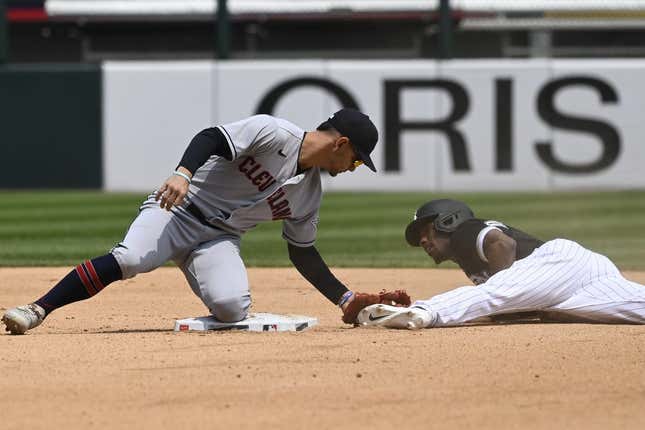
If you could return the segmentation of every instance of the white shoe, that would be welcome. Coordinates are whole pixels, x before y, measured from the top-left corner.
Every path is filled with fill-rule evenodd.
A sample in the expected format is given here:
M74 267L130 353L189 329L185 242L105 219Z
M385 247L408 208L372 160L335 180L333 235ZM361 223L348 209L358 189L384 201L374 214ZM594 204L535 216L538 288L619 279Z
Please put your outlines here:
M2 319L2 320L6 326L6 331L8 331L12 334L24 334L26 331L36 327L42 323L45 317L45 309L34 303L7 310Z
M359 324L367 326L379 326L391 328L406 329L419 329L431 326L436 316L422 308L414 307L399 307L381 304L374 304L366 307L359 312L357 319Z

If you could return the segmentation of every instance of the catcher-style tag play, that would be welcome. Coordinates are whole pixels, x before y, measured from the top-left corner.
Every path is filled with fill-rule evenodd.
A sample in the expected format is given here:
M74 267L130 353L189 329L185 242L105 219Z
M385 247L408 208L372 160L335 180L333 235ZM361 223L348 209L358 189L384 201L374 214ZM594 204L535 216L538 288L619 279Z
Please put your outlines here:
M302 331L318 324L318 320L312 317L297 315L283 315L267 313L251 313L247 318L241 321L232 323L221 322L210 316L191 318L176 320L175 324L174 331L202 331L225 330L234 330L260 332Z

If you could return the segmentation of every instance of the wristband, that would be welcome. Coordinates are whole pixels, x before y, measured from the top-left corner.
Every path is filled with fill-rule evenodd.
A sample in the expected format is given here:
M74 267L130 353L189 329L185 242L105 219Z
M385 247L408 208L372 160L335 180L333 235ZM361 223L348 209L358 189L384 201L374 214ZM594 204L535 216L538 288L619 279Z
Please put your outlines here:
M339 301L338 306L341 307L354 295L353 291L349 290L348 291L344 293L341 297Z
M177 170L173 172L173 176L174 175L182 177L187 180L190 185L192 181L190 177L184 173Z

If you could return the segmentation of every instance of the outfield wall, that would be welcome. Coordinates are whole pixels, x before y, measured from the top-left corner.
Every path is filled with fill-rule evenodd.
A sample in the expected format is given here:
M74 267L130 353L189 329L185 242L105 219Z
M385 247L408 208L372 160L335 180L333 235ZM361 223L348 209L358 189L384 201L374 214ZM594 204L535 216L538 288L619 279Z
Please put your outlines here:
M422 190L426 191L547 190L579 188L645 188L645 176L640 172L645 162L645 149L640 132L645 103L645 91L640 78L645 72L645 60L510 60L488 61L318 61L252 61L106 62L98 72L85 70L83 76L96 76L90 89L76 80L41 80L42 77L0 73L0 109L3 113L0 155L12 165L0 179L0 189L22 184L15 169L28 164L29 156L66 165L32 169L29 183L42 183L45 176L51 183L71 187L102 185L107 190L147 191L159 185L177 163L192 136L200 129L261 112L284 117L306 129L312 129L341 106L357 107L371 115L382 136L373 156L378 171L377 175L362 168L353 173L324 179L325 190ZM101 178L72 177L71 183L60 178L82 164ZM94 120L93 113L98 113L100 126ZM25 91L30 97L21 100Z
M46 66L28 65L14 65L0 66L0 158L2 166L0 170L0 189L62 188L101 188L103 184L102 131L101 68L97 65L82 65L50 64Z
M254 61L153 63L111 62L104 65L104 184L108 190L128 190L155 187L176 164L192 135L201 128L261 112L282 116L309 130L342 105L353 105L369 113L382 135L373 157L379 173L373 175L366 169L324 180L326 190L545 190L581 187L644 187L645 148L640 127L645 106L645 91L640 78L645 72L645 61L635 60L556 61L540 60L458 61Z

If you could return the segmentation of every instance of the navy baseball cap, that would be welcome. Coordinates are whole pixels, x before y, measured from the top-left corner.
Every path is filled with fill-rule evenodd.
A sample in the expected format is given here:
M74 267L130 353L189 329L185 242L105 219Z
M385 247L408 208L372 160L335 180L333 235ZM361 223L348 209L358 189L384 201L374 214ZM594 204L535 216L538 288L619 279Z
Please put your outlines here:
M349 138L351 144L361 161L374 172L376 172L373 161L371 160L370 155L376 145L378 138L378 131L368 116L355 109L347 108L343 108L332 115L328 121L340 134Z

